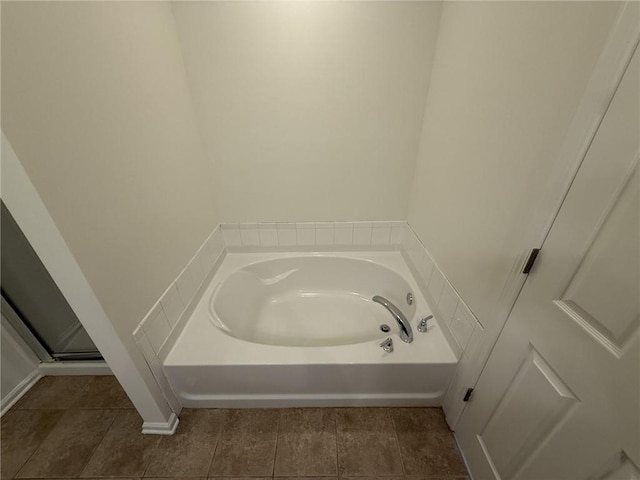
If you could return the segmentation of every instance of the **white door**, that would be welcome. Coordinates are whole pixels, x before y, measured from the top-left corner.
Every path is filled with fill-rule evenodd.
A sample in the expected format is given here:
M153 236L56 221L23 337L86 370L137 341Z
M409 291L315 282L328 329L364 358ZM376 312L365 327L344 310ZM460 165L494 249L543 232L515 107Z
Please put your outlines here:
M497 342L456 430L456 434L474 480L501 479L559 480L564 479L640 479L640 196L640 170L638 166L640 151L640 65L636 51L545 242L535 265Z

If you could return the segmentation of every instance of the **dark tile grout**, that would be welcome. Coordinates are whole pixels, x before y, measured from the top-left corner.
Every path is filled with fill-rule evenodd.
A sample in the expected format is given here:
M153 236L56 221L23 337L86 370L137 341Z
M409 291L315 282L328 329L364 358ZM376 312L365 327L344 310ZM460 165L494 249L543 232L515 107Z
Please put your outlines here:
M390 412L387 412L387 415L389 415L391 424L392 424L395 441L398 452L403 473L406 476L407 471L406 471L403 458L397 433L396 424L394 419Z
M224 423L218 434L216 439L216 443L211 453L211 457L207 469L207 479L212 468L216 453L220 444L222 436L223 436L228 424L229 415L227 414L224 419Z
M88 456L86 461L83 465L78 474L77 478L81 478L82 474L100 446L104 441L107 436L107 434L110 430L119 414L120 409L112 409L116 411L116 412L113 418L100 441L96 445L89 456Z
M276 443L275 445L273 459L271 477L273 478L275 474L275 470L277 457L278 446L279 442L280 426L282 418L282 410L278 408L278 422L276 428Z
M334 428L335 434L336 456L336 476L340 476L340 466L338 453L339 451L338 441L337 422L338 421L336 413L334 409Z

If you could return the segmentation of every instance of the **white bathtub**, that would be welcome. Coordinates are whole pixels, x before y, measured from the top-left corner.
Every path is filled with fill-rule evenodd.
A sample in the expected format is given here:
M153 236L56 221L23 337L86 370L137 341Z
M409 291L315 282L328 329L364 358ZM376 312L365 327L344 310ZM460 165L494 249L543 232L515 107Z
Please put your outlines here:
M345 406L352 405L438 405L451 379L457 360L436 322L431 320L427 333L419 333L416 328L419 319L431 313L408 268L399 252L334 252L325 254L263 253L258 254L238 253L228 254L163 363L168 380L185 407ZM398 334L399 329L392 315L381 305L370 300L376 294L390 300L402 311L413 327L413 343L403 343ZM393 338L394 352L386 353L378 344L388 337ZM407 305L406 296L410 291L414 298L413 305ZM381 323L392 328L388 334L380 330Z

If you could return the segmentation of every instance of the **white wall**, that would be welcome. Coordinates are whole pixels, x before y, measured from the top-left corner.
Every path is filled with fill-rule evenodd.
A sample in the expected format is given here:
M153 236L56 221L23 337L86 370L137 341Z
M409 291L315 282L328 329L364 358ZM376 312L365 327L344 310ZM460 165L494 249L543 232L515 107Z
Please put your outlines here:
M209 157L215 162L218 182L213 186L223 222L266 221L375 220L405 219L441 6L440 2L176 2L173 9L196 110Z
M523 237L531 215L537 207L571 120L613 21L619 4L610 2L446 2L443 9L426 110L408 217L409 222L462 297L485 326L494 320L491 315L513 265L527 247Z
M185 265L218 222L213 194L213 173L199 137L170 6L162 2L2 2L2 126L7 137L82 270L121 337L132 343L132 330Z

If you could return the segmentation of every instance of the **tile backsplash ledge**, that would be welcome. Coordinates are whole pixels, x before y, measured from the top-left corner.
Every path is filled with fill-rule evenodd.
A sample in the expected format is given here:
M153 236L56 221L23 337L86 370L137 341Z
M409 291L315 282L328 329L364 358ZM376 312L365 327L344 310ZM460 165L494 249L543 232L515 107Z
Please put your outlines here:
M268 248L283 247L331 247L335 246L348 247L400 247L406 226L406 221L371 221L367 222L322 222L282 223L225 223L221 224L222 233L226 246L234 250L251 249L258 247Z

